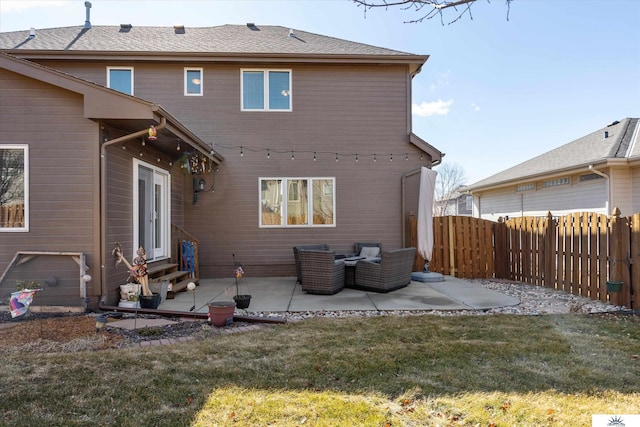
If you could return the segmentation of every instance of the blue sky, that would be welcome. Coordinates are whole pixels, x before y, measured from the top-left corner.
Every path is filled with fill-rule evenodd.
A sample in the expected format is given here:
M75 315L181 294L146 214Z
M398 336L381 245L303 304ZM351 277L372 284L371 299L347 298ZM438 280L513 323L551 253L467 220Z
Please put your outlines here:
M458 164L466 173L466 184L471 184L594 131L624 117L640 117L640 0L513 0L508 21L505 0L479 0L472 8L472 21L468 15L452 25L446 24L454 15L446 13L444 26L438 18L418 24L403 23L419 15L397 8L364 10L348 0L122 1L92 0L91 19L93 25L172 26L176 24L195 27L253 22L259 25L277 25L412 53L430 56L421 73L413 79L413 131L445 153L444 163ZM0 32L83 25L85 18L84 0L62 1L0 0Z

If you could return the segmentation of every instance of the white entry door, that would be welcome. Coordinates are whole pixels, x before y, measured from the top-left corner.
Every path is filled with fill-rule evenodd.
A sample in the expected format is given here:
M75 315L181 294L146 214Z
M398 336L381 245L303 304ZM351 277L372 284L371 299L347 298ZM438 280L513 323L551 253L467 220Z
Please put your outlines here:
M170 225L170 176L167 171L134 159L134 184L133 188L134 198L134 248L143 247L146 251L148 260L170 257L169 247Z

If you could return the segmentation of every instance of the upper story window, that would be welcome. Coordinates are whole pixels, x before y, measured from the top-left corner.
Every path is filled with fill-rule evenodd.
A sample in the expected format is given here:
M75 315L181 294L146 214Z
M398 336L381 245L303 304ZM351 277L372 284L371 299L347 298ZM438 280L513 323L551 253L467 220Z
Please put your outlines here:
M107 86L112 89L131 95L134 95L134 71L132 67L107 67Z
M28 162L28 145L0 145L0 231L28 231L28 179L29 175Z
M260 183L260 227L316 226L335 226L335 178L261 178Z
M241 72L242 111L292 111L291 102L291 70L253 69L242 69Z
M184 68L184 96L203 96L203 68Z

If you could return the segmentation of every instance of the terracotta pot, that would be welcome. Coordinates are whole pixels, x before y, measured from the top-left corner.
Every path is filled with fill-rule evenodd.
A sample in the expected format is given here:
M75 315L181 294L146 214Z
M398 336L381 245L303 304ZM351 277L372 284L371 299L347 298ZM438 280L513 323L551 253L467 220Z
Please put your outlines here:
M219 327L227 325L229 319L233 320L233 317L236 305L233 301L221 301L219 302L213 302L208 304L209 312L209 317L212 325Z

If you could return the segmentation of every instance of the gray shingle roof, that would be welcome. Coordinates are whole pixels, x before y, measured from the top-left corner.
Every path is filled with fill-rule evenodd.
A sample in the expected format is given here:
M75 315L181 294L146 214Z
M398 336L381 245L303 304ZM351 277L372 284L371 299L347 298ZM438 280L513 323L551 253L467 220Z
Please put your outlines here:
M633 157L634 153L628 153L634 133L639 122L639 118L625 118L587 135L489 177L468 186L466 190L475 190L510 182L517 181L542 175L601 162L607 159ZM634 147L634 151L640 154L640 147ZM636 145L640 145L640 140Z
M187 26L182 30L171 27L150 27L94 26L88 30L80 26L36 30L36 37L29 38L29 30L0 33L0 49L63 51L133 52L206 53L213 54L284 54L307 55L360 55L421 57L408 53L369 45L311 33L294 29L292 36L288 35L291 29L279 26L251 26L247 24L192 28Z

